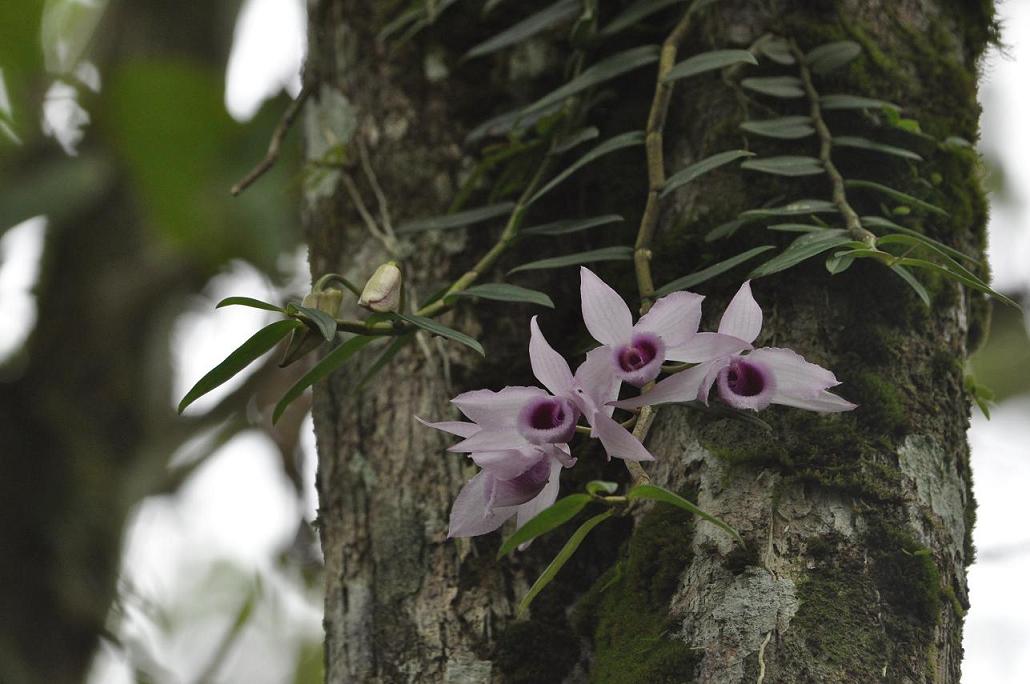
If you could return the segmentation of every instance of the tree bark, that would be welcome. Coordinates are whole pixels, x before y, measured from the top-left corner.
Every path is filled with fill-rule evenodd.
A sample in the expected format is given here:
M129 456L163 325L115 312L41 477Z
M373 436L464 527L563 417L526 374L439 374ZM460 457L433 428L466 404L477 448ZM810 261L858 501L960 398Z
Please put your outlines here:
M516 622L513 606L563 541L545 539L512 560L492 561L499 535L467 540L445 540L449 505L473 470L412 416L447 419L448 397L467 389L531 383L525 351L528 310L490 305L449 313L448 324L481 336L489 352L485 361L453 345L408 346L364 392L353 387L372 357L339 372L315 393L321 532L326 564L326 668L328 682L657 681L745 682L958 682L974 506L965 436L969 409L962 364L985 327L986 303L949 282L933 281L929 309L882 266L860 263L831 278L819 259L752 285L766 318L759 346L788 346L837 373L841 394L861 406L851 414L826 417L780 407L759 414L771 429L677 407L661 408L646 444L657 457L649 476L735 526L748 543L741 548L710 525L660 507L636 512L632 537L628 518L597 531L535 604L531 620ZM374 38L393 13L371 0L322 1L312 10L310 73L319 87L305 119L309 161L323 161L332 140L354 153L364 145L393 219L412 219L445 211L473 154L462 142L470 127L562 83L563 32L492 57L458 64L461 53L530 12L514 5L488 21L459 4L403 46ZM896 102L934 138L977 138L976 66L994 30L992 4L841 0L815 3L719 3L699 15L680 53L681 59L710 48L745 48L768 31L794 38L804 51L833 40L854 40L865 49L856 63L818 82L824 93L851 93ZM705 242L704 233L748 208L831 194L828 181L775 180L727 169L675 194L664 206L653 265L660 284L777 237L753 225L720 242ZM927 198L948 210L950 218L915 223L929 235L983 258L985 212L975 153L924 139L913 142L927 161L916 167L834 149L834 160L846 177L873 180ZM370 176L356 164L321 174L308 185L305 211L314 277L335 270L360 280L391 255L370 233L345 185L351 182L375 220L380 218ZM665 133L668 171L744 143L738 123L772 115L734 86L740 74L679 81ZM576 175L539 214L539 222L610 211L639 219L646 190L646 170L639 155L626 154ZM409 283L424 297L461 273L485 250L489 229L442 232L399 244ZM619 96L590 115L604 136L643 127L654 86L652 66L614 83ZM533 281L559 301L558 315L542 315L543 327L565 352L583 348L574 272L558 269ZM536 257L634 240L628 229L554 244L524 244L503 268ZM562 486L570 492L590 477L619 473L588 446ZM736 271L700 287L713 320L745 276ZM674 5L624 46L661 42L683 7ZM599 268L632 302L636 297L625 267ZM830 129L873 128L851 114L827 113ZM863 214L879 212L879 199L854 191L851 199ZM619 8L602 7L602 24Z

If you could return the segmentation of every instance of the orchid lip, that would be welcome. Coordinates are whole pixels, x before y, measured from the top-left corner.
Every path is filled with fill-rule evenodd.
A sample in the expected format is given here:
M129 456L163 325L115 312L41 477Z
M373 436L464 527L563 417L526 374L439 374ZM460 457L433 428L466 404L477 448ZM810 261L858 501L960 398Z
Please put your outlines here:
M565 443L572 439L579 416L579 412L569 400L556 397L538 397L526 403L520 412L517 421L517 428L520 434L532 444Z
M665 360L665 345L660 336L647 332L641 332L634 334L629 344L622 345L613 349L613 359L616 375L622 380L638 387L643 386L657 377Z
M489 508L511 506L523 504L537 496L546 484L551 473L550 459L545 456L524 472L516 477L505 481L496 477L493 481L489 504Z
M776 381L774 373L766 364L743 357L734 357L719 372L717 379L719 396L726 403L736 408L759 410L769 405L776 390Z

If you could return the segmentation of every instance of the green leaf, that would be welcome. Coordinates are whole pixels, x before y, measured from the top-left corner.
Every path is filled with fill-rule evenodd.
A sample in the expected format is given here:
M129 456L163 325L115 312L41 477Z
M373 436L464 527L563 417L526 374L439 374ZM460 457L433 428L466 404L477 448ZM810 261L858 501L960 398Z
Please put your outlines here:
M715 277L760 254L775 248L770 244L753 248L735 256L719 262L700 271L679 278L658 289L655 293L655 297L661 297L673 292L686 289Z
M900 111L901 108L897 105L886 101L865 97L846 94L830 94L820 96L819 101L822 108L826 110L851 109L888 109L894 111Z
M413 333L408 333L403 335L396 337L387 346L363 375L355 387L356 392L362 391L378 372L382 370L402 349L413 341L415 337Z
M296 315L305 321L310 321L319 332L327 341L331 341L336 335L336 320L328 314L318 309L291 304L288 309L292 315Z
M740 128L747 132L767 137L779 139L799 139L814 134L815 130L812 125L811 116L788 116L771 119L746 121L740 124Z
M817 158L805 156L779 156L755 159L749 159L741 164L741 168L776 175L792 177L815 175L824 173L825 169L821 161Z
M770 275L790 268L807 259L834 248L846 245L852 241L843 229L828 229L821 232L804 234L796 239L783 251L753 270L749 277L754 278Z
M827 270L831 275L835 275L844 272L853 264L855 256L846 253L836 253L827 257L825 264Z
M528 112L538 111L554 105L560 105L565 99L633 70L658 61L659 47L655 45L647 45L620 52L586 69L572 80L538 100L527 108Z
M601 36L611 36L631 26L638 24L647 17L669 6L686 0L639 0L627 8L613 19L599 32Z
M1022 307L1016 302L1004 295L995 291L974 275L972 279L963 273L926 260L905 257L898 260L897 264L904 266L910 266L933 271L957 281L969 288L986 294L1022 312Z
M544 31L577 14L580 6L579 0L560 0L554 4L532 15L502 32L471 48L465 55L465 59L482 56L522 42L535 35Z
M618 488L618 483L599 480L594 480L587 483L585 487L587 493L593 496L610 495L615 493Z
M600 216L582 219L571 219L558 221L531 227L518 231L522 235L533 235L556 236L580 231L595 227L624 221L624 217L614 214Z
M610 509L589 519L578 528L532 586L527 594L520 603L517 611L519 616L525 616L531 602L544 587L549 584L593 528L613 515L614 511Z
M777 77L754 77L741 80L741 85L749 90L774 97L790 99L804 97L805 93L801 79L793 76L779 76Z
M409 233L433 230L440 230L458 228L482 222L500 216L510 214L516 205L512 202L504 202L459 212L410 222L403 224L397 228L397 233Z
M735 219L719 225L707 233L704 238L706 242L710 242L733 235L741 226L745 225L745 221L739 219Z
M215 308L220 308L235 305L282 313L285 312L283 308L267 302L247 297L229 297L220 301Z
M947 245L924 235L913 229L898 224L888 219L877 216L863 216L861 219L862 224L868 227L883 228L892 230L912 236L944 252L955 259L961 259L971 263L979 265L981 263L979 259L975 258Z
M521 108L503 113L484 122L475 127L466 137L466 142L473 143L487 137L505 135L517 128L524 129L534 125L541 120L560 110L563 102L557 101L545 107L531 111L527 109Z
M581 129L564 138L556 144L551 153L555 155L559 155L575 147L584 142L597 138L600 133L596 127L590 126Z
M661 192L662 197L683 185L719 167L741 158L755 156L751 152L744 150L732 150L718 153L694 163L677 172L667 180Z
M644 499L671 504L692 513L713 524L727 533L744 546L744 541L736 530L718 518L705 512L689 501L670 491L651 484L641 484L630 490L626 497L630 499Z
M548 295L539 291L504 283L490 283L472 287L465 290L453 293L447 297L478 297L491 300L510 302L525 302L532 303L554 309L554 303Z
M527 206L532 204L581 168L601 157L610 153L624 148L643 144L645 137L643 131L630 131L616 136L600 144L585 154L579 159L550 180L547 184L533 195L527 202Z
M846 187L851 188L868 189L885 195L897 201L904 203L931 213L946 217L950 214L941 208L910 195L878 183L872 182L873 181L848 179L844 181Z
M838 209L832 202L815 199L801 199L780 207L748 210L741 213L738 218L748 221L769 218L824 213L837 213Z
M560 526L573 518L588 504L593 500L589 494L573 494L558 500L549 507L540 512L505 540L497 554L497 558L501 558L509 553L522 544L530 541Z
M226 382L255 360L271 349L290 332L305 325L298 320L289 319L277 321L261 329L247 340L204 376L188 391L179 404L178 409L180 414L194 401Z
M607 261L617 261L632 260L633 248L626 246L616 246L603 248L535 261L515 267L508 272L510 274L523 271L547 269L578 265L589 263Z
M863 53L861 46L853 41L845 40L818 46L805 55L805 61L813 73L821 75L827 73L848 63Z
M432 319L412 314L408 314L398 313L397 316L405 321L436 335L458 342L472 349L481 355L485 357L485 351L481 344L475 339L465 334L448 327Z
M948 270L968 281L978 283L977 289L987 293L1004 301L1003 297L990 288L980 277L965 268L949 255L946 251L941 249L931 241L920 235L895 234L883 236L877 239L877 245L898 244L930 251L944 262L943 266Z
M668 82L723 68L731 65L744 63L757 65L757 60L748 50L715 50L695 55L675 65L665 76L664 81Z
M931 302L929 294L926 289L911 272L898 264L890 265L891 270L898 274L906 283L908 283L927 307L931 307Z
M787 40L770 35L768 35L756 43L756 47L760 53L777 63L783 65L792 65L796 61L791 51L790 46Z
M805 233L818 232L826 230L825 226L811 224L791 223L781 223L767 226L767 229L776 231L787 232L794 232Z
M330 352L290 387L274 408L272 420L274 425L289 405L303 394L305 390L327 377L346 362L356 353L377 338L373 336L354 336L338 346Z
M923 161L923 158L918 154L909 150L895 146L872 141L862 137L852 136L837 136L832 139L833 146L849 147L862 149L879 152L899 157L916 161Z

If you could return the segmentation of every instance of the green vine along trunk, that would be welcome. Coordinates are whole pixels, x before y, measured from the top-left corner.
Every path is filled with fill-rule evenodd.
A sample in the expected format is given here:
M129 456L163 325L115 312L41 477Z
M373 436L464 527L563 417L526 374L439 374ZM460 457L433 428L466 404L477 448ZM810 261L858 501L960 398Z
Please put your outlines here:
M456 304L439 320L482 341L487 356L421 333L401 338L396 356L363 388L358 381L389 341L375 342L315 392L321 534L326 563L326 669L329 682L958 682L974 507L965 434L970 408L962 367L984 330L989 303L981 290L986 207L978 177L977 62L995 32L991 2L847 0L706 2L683 24L685 3L592 3L321 0L311 8L311 51L306 77L313 92L302 117L308 160L304 209L314 277L337 271L358 284L390 258L403 263L407 298L420 304L465 273L467 283L509 282L549 293L558 310L492 301ZM608 247L615 260L590 264L630 302L639 302L631 248L641 225L635 267L648 269L644 298L679 278L752 250L739 264L689 288L704 294L707 329L757 262L751 287L766 316L758 346L789 347L837 374L839 395L859 405L854 411L826 416L775 405L748 421L741 413L659 406L645 442L657 461L643 466L650 481L681 494L740 531L746 545L677 509L643 506L596 529L520 621L514 608L569 534L557 532L522 552L495 562L501 535L446 540L449 506L474 470L462 455L445 452L446 441L413 419L453 420L449 398L468 389L533 384L526 356L528 317L539 313L554 346L571 356L587 350L574 267L506 273L524 262ZM641 64L571 97L590 104L581 115L546 109L518 135L495 135L505 121L482 122L537 101L603 59L624 52ZM525 194L584 154L578 147L564 157L532 148L533 131L564 125L574 132L594 125L603 141L633 130L648 133L579 170L536 202ZM657 85L658 45L678 42L677 62L713 50L748 50L755 57ZM414 220L509 202L508 212L466 227L405 232ZM581 490L586 477L628 481L628 474L588 445L562 491ZM517 234L517 227L612 214L625 220L556 236ZM552 26L497 48L486 41L538 11L551 11ZM927 245L966 264L962 272L914 257ZM688 183L676 172L731 149L732 153ZM796 245L821 239L826 244L785 271ZM619 27L621 11L649 4L663 8ZM791 247L795 232L825 232Z

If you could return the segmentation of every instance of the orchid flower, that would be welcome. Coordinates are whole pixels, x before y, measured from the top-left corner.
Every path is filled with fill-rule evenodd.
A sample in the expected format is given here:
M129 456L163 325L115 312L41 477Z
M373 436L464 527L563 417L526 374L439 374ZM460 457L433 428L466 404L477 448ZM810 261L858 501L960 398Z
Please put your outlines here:
M447 537L468 537L482 535L497 529L506 521L515 515L518 528L555 502L558 494L559 474L562 467L572 467L576 462L566 445L545 444L491 452L472 452L469 457L483 469L462 488L453 504ZM484 429L474 423L459 421L430 423L417 419L427 426L467 438Z
M719 396L725 403L735 408L761 410L774 403L820 412L838 412L855 409L856 405L828 391L832 387L840 384L831 371L809 362L791 349L767 347L753 350L752 344L762 328L762 310L752 296L750 282L746 281L728 305L722 317L718 330L719 335L736 339L740 350L708 360L659 382L652 390L632 399L614 403L617 407L629 409L646 405L697 400L707 403L712 386L716 385Z
M631 311L619 294L588 269L581 266L581 294L583 318L589 332L602 346L610 360L611 372L620 380L641 388L659 375L663 363L667 360L696 363L724 357L750 347L748 343L724 334L698 332L703 296L685 291L672 293L657 300L646 314L633 324Z

